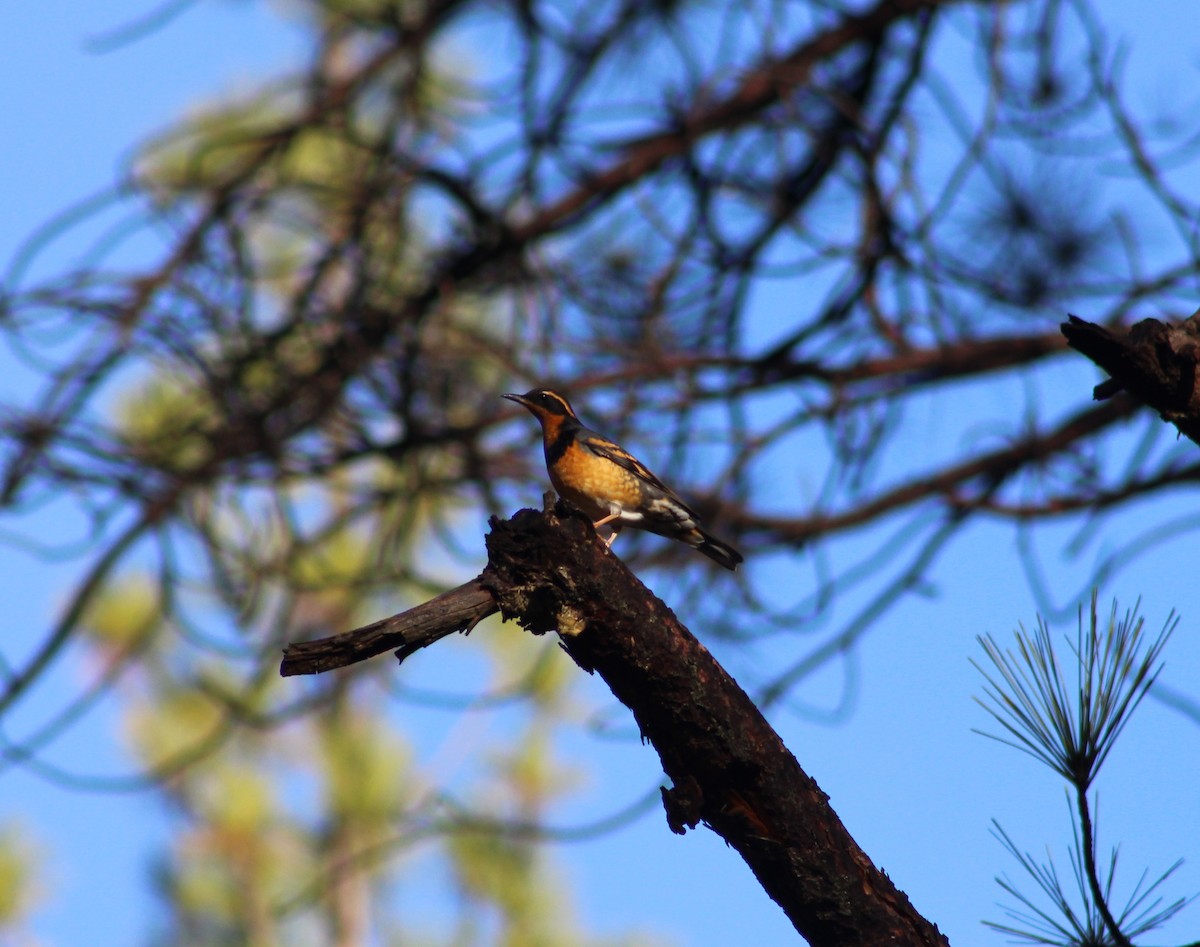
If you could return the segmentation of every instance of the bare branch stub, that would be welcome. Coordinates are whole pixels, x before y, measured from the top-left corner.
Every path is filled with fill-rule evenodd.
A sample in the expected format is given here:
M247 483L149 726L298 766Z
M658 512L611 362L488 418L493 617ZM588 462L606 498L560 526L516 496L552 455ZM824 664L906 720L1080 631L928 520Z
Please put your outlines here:
M1095 388L1094 398L1103 400L1123 390L1157 411L1164 420L1174 424L1188 438L1200 445L1200 388L1197 377L1197 365L1200 360L1200 312L1180 324L1172 325L1153 319L1144 319L1133 325L1126 334L1072 316L1062 326L1062 332L1071 346L1113 376Z
M586 671L598 673L635 716L643 736L653 744L674 787L663 792L668 821L676 833L704 822L736 849L798 930L812 945L946 944L943 937L858 847L829 805L827 797L801 767L748 696L672 613L603 545L582 515L561 504L552 514L523 510L507 521L493 520L488 540L489 566L481 578L503 613L537 634L557 629L565 651Z
M314 674L353 664L395 648L399 660L455 632L468 631L481 620L497 611L496 603L476 578L414 608L359 628L326 638L290 644L285 649L280 671L281 676Z

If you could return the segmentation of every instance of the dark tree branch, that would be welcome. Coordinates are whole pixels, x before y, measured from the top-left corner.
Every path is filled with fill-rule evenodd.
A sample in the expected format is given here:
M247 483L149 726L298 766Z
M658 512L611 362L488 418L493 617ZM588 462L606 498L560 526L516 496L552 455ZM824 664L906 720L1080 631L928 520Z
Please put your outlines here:
M681 127L627 142L618 158L606 168L590 174L584 185L572 190L513 228L514 243L524 245L539 236L576 222L579 216L602 205L625 189L691 149L695 141L721 131L742 126L812 79L814 69L858 43L880 42L887 30L905 19L933 14L940 8L957 5L960 0L881 0L862 13L845 16L827 29L813 34L782 58L771 57L745 75L733 92L726 97L694 107L682 118Z
M1200 311L1178 325L1169 325L1154 319L1146 319L1134 324L1125 335L1072 316L1060 327L1069 344L1113 376L1094 388L1094 399L1103 400L1122 390L1127 391L1140 401L1158 411L1163 420L1173 423L1185 436L1200 445L1200 387L1197 383L1197 364L1200 360Z
M290 674L339 666L399 644L401 657L496 609L535 634L557 631L565 651L586 671L598 673L634 716L645 739L652 743L673 786L662 793L669 827L678 834L703 822L740 853L768 894L813 946L946 945L945 939L858 847L829 805L827 797L801 767L748 696L672 613L599 541L587 518L561 503L551 512L521 511L505 522L494 518L487 541L490 563L478 579L412 610L356 632L289 648L283 669ZM355 636L369 636L365 644L351 642Z
M477 578L412 609L348 632L321 639L287 645L279 672L283 676L319 673L353 664L395 648L399 660L457 631L469 632L479 621L498 610L493 598Z

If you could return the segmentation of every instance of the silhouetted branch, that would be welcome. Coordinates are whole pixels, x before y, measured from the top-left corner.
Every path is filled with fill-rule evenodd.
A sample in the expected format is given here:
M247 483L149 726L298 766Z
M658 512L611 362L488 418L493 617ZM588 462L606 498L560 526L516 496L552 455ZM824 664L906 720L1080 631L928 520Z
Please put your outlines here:
M1125 335L1071 315L1061 329L1069 344L1113 376L1094 388L1094 399L1103 400L1124 389L1142 402L1158 411L1163 420L1173 423L1183 434L1200 445L1200 388L1197 384L1197 364L1200 360L1200 311L1179 325L1169 325L1154 319L1144 319L1133 325Z

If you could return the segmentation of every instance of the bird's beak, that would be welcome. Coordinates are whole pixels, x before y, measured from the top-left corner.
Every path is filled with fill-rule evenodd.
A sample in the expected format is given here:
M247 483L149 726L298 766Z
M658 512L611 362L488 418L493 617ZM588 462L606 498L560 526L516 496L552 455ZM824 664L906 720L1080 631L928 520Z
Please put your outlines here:
M517 403L525 407L530 410L532 410L531 402L521 395L512 393L507 393L502 395L503 398Z

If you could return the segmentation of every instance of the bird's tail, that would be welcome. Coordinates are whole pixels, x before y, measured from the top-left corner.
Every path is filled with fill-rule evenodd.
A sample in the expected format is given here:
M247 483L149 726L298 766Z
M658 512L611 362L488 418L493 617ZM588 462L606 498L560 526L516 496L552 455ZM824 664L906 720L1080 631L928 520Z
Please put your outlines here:
M734 548L701 529L697 527L694 531L692 544L697 550L724 567L732 571L742 562L744 557Z

